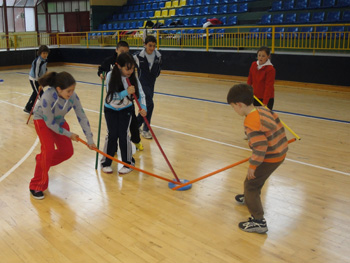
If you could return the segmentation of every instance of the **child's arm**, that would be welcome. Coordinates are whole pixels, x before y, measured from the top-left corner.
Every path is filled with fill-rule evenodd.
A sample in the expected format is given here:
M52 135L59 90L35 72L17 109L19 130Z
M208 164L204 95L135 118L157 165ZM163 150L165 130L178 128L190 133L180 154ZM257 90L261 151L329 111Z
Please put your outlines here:
M246 127L246 133L249 141L249 145L252 150L252 156L250 157L249 164L250 162L249 168L255 170L257 166L259 166L264 160L268 145L267 139L264 133L258 130L254 130L248 127Z
M82 129L87 139L88 144L90 145L94 144L93 137L88 119L80 102L80 100L77 94L75 93L72 95L73 99L73 107L75 111L77 118Z
M139 96L138 101L140 102L141 108L145 110L147 113L146 101L144 92L141 84L139 80L137 78L139 90Z
M263 104L266 105L267 105L273 93L275 78L276 71L275 71L274 67L271 66L266 72L265 90L264 93Z
M252 85L253 83L252 68L254 64L255 63L253 63L250 68L248 77L247 82L247 84Z

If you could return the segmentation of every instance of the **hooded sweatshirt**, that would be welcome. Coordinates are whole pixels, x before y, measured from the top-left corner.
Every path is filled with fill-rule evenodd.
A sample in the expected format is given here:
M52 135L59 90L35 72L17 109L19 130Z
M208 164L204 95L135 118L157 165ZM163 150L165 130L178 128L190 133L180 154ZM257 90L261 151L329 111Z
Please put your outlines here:
M59 135L64 135L70 138L72 134L71 132L61 127L66 121L64 118L67 113L73 108L74 109L80 125L86 137L89 144L93 144L93 135L91 131L90 125L80 102L79 98L75 92L72 95L67 101L63 98L59 97L54 87L49 87L44 93L36 105L34 111L34 120L44 120L48 128L49 128Z

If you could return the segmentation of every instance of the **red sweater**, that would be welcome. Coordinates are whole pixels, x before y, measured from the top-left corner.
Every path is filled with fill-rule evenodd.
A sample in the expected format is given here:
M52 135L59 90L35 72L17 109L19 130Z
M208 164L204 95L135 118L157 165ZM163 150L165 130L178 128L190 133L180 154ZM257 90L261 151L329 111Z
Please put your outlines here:
M256 61L254 61L251 66L250 69L248 78L247 83L252 86L254 91L254 95L259 99L263 99L263 104L267 105L270 99L275 97L274 96L274 84L276 71L272 65L263 66L260 70L258 70Z

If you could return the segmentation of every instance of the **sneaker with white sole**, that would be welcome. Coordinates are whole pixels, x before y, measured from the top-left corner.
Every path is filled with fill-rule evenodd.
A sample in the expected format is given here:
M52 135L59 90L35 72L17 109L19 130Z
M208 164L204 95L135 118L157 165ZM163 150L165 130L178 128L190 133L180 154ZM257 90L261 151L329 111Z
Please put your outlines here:
M266 221L264 218L260 220L255 219L254 217L251 217L247 220L249 221L241 222L238 225L240 229L246 232L253 233L265 234L268 230L267 226Z
M102 170L103 172L109 174L113 173L113 170L111 166L105 166L107 167L103 167Z
M142 131L141 135L146 139L152 139L152 135L150 131Z
M44 199L44 193L41 191L32 190L30 189L31 196L35 199L40 200Z
M133 171L134 170L126 166L124 166L118 171L120 175L121 174L127 174Z
M235 200L240 204L245 204L245 199L243 194L240 194L235 196Z

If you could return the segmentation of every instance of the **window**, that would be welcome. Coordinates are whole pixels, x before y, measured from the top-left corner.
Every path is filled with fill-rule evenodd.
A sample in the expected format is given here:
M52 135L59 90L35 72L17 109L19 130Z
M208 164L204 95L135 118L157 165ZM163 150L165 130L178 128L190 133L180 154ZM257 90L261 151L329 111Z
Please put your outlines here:
M56 2L50 2L47 4L48 8L48 13L56 13L57 11Z
M24 8L14 8L14 14L15 32L25 32L25 19Z
M38 15L38 29L40 32L47 31L46 18L46 16L44 15Z
M35 31L35 15L34 8L25 8L25 27L26 25L25 31Z

